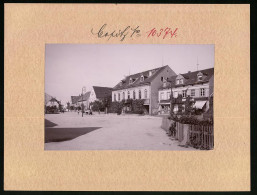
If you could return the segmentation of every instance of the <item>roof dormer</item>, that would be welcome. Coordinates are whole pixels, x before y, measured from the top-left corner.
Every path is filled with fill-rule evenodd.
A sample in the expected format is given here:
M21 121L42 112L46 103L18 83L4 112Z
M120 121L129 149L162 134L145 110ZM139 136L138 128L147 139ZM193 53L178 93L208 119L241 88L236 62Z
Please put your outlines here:
M178 75L176 78L176 85L184 84L184 77L182 75Z
M129 84L132 84L133 83L133 79L131 77L129 80Z
M198 81L202 81L203 79L203 74L204 73L200 72L197 74L197 79Z
M124 78L123 80L120 81L119 85L122 86L125 82Z
M143 82L144 80L144 75L141 75L140 80L140 82Z

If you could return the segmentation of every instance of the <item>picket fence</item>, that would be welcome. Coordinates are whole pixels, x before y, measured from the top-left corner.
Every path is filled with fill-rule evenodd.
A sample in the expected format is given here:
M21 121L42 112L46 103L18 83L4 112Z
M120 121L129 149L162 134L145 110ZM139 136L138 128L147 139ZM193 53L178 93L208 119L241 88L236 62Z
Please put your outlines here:
M206 125L208 126L202 125L190 125L189 128L189 141L190 145L191 145L198 148L203 149L213 149L214 147L214 136L213 125Z
M211 125L206 126L200 125L182 124L178 122L176 122L176 132L170 136L172 136L176 138L181 144L182 145L188 145L193 147L196 148L209 150L214 148L214 139L213 126Z

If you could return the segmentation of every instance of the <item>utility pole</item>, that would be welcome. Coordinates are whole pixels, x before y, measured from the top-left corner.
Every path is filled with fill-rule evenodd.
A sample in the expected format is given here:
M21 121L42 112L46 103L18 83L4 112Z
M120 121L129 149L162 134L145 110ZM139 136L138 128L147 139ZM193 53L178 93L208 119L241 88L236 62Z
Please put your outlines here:
M170 116L172 114L173 110L172 111L172 106L173 94L171 85L170 86L171 90L170 101ZM168 77L166 81L171 84L172 82L171 79L170 81ZM172 98L171 99L171 97L172 97Z
M83 91L87 92L86 91L86 87L82 87L82 105L81 103L82 116L83 117L84 108L83 99Z
M198 60L198 56L197 59L197 72L198 70L198 65L199 67Z

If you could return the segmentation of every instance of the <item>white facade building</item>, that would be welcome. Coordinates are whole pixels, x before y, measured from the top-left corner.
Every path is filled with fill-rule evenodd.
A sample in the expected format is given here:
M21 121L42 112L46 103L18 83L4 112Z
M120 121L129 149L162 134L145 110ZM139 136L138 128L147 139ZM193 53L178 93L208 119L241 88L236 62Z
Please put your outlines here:
M130 111L130 107L128 99L136 100L140 99L144 100L144 107L145 113L154 114L158 114L158 90L160 86L162 86L163 82L169 77L176 75L174 71L167 65L162 67L161 67L131 75L130 75L123 79L113 88L112 95L112 102L125 100L125 110Z
M187 96L190 96L195 103L195 107L198 109L202 109L209 110L209 100L208 102L209 97L213 92L213 88L214 70L212 67L211 69L207 69L194 72L189 72L185 74L180 74L176 76L169 78L170 83L166 83L160 88L158 93L159 101L159 114L168 114L167 110L169 111L171 103L170 97L172 91L173 98L177 98L180 94L182 97L182 101L185 101ZM178 105L174 103L174 112L178 112Z

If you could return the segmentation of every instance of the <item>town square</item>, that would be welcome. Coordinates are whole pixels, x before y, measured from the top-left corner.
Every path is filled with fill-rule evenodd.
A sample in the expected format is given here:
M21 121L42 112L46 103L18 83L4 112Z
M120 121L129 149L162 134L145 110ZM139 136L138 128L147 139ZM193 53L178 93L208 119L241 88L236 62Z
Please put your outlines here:
M46 82L45 103L45 150L210 150L214 148L213 116L214 78L214 45L203 46L199 45L178 45L158 46L157 50L153 45L148 46L126 45L94 46L86 45L80 46L54 45L49 44L46 51L46 73L45 78ZM146 51L153 52L153 60L162 57L161 65L145 65L146 71L139 66L132 66L134 58L143 62L142 56ZM183 58L175 60L176 66L169 65L164 62L164 58L172 61L167 50L174 51L173 57L187 53L188 57L196 59L193 66L183 66ZM110 49L118 51L123 58L117 59L107 54ZM110 68L102 65L105 60L110 63L117 64ZM165 48L166 53L157 55L154 53L161 48ZM199 58L210 63L202 68ZM97 59L92 51L96 52L100 51L101 58ZM123 66L118 64L125 58L128 62ZM120 72L124 75L119 76ZM88 66L83 64L87 62Z

